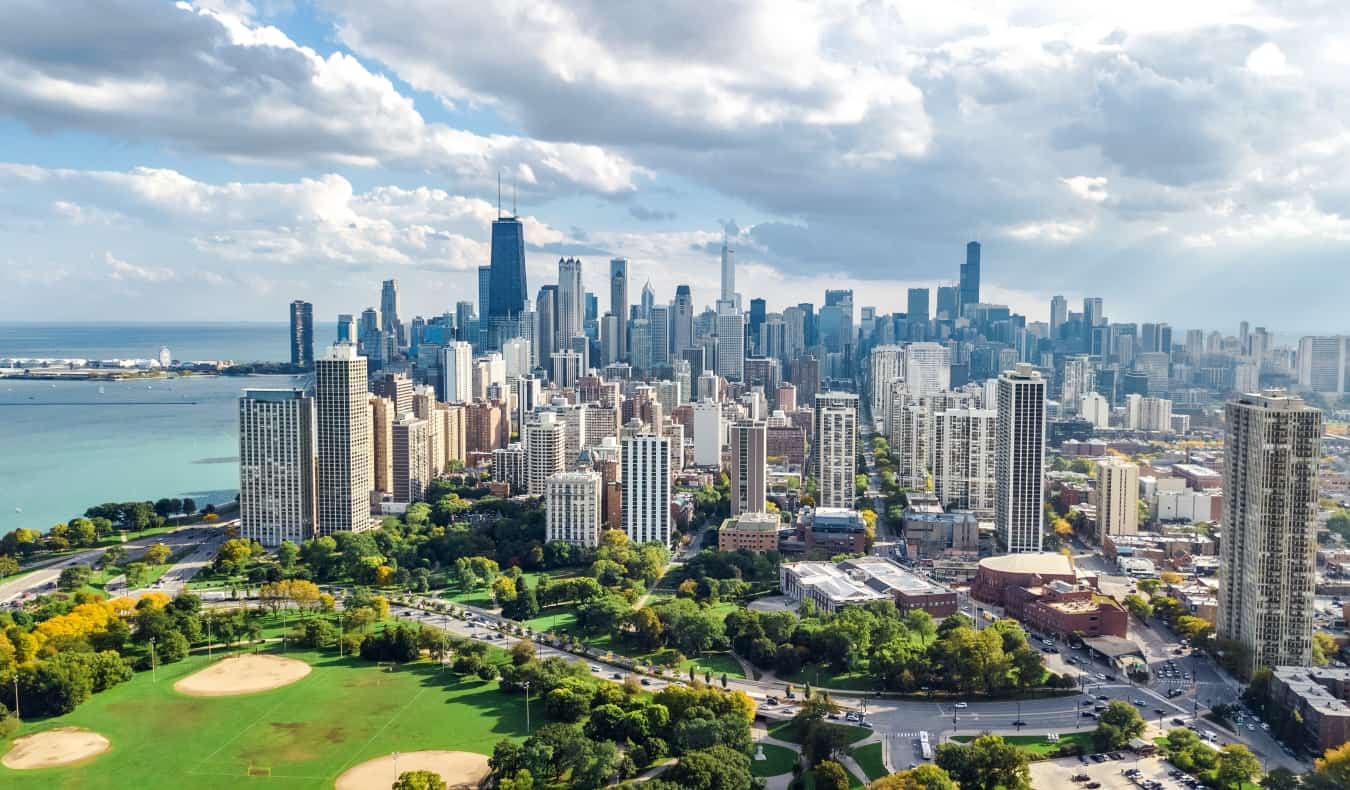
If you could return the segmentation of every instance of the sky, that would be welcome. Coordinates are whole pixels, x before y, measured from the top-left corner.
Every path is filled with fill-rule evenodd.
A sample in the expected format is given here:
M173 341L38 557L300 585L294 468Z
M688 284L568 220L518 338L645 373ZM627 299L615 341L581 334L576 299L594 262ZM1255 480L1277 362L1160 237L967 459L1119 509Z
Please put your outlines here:
M968 239L983 243L983 298L1045 321L1051 295L1103 297L1109 319L1233 331L1241 319L1283 333L1345 331L1350 203L1350 4L1312 0L1280 2L1137 0L1127 3L865 0L616 3L599 0L204 0L195 3L148 0L7 0L0 24L0 320L285 320L288 301L306 298L322 318L378 304L380 280L398 278L406 316L437 314L474 299L502 180L504 209L525 219L530 291L555 280L559 256L581 257L585 281L607 310L607 259L629 257L632 300L647 280L664 302L685 282L700 306L715 299L722 235L735 247L741 294L767 298L770 311L803 301L821 303L825 288L853 287L856 305L903 312L906 288L954 283Z

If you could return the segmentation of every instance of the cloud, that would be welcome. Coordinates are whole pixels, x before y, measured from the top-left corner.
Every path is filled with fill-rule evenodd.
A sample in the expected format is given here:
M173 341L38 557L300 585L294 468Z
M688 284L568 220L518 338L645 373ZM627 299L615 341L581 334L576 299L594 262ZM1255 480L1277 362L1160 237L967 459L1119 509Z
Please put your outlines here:
M629 205L628 211L631 216L641 222L654 222L667 221L676 218L677 214L672 211L666 211L650 208L637 204Z
M1245 64L1247 69L1255 74L1266 76L1279 77L1296 75L1300 72L1289 64L1282 50L1272 42L1265 42L1253 50L1247 57Z
M176 279L177 275L173 270L167 268L136 265L115 257L111 252L104 252L104 262L109 270L108 278L117 281L156 283L167 282Z
M1106 190L1108 179L1104 177L1075 176L1068 178L1061 178L1060 182L1074 195L1086 201L1094 203L1103 203L1109 196Z
M633 192L643 170L598 146L501 134L480 134L424 120L411 98L400 93L388 77L368 70L358 59L340 51L324 55L293 42L284 32L237 14L252 8L244 3L211 3L201 8L126 0L55 5L37 0L19 0L0 29L0 110L40 131L74 129L136 141L159 141L176 150L223 157L238 162L293 166L303 163L364 168L383 166L440 176L485 189L500 171L517 174L523 189L542 194L578 191L612 194Z

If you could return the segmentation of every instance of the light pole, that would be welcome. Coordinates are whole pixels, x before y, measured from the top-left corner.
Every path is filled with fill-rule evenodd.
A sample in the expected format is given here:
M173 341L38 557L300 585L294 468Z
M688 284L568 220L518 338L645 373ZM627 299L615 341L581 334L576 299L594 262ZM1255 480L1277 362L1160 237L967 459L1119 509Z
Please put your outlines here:
M527 728L527 735L531 730L530 724L529 701L529 694L531 683L527 680L522 683L525 693L526 712Z
M396 751L393 754L393 761L394 775L395 783L397 783L399 775L397 763L400 753Z
M13 675L12 679L14 687L14 694L15 714L16 720L21 720L20 702L19 698L18 681L18 675L16 671Z
M150 643L150 654L152 665L152 683L157 682L156 665L156 652L155 648L156 644L156 639L151 636Z

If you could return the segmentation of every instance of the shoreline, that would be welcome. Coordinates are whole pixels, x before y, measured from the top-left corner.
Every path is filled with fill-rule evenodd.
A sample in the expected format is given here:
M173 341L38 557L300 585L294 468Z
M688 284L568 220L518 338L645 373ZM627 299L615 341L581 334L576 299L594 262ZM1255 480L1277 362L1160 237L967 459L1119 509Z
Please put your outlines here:
M0 369L0 380L41 381L123 381L156 380L199 377L240 377L287 375L288 376L303 375L309 371L285 365L276 365L272 363L257 363L258 367L266 365L264 369L252 369L255 365L244 365L218 370L131 370L92 368L70 369Z

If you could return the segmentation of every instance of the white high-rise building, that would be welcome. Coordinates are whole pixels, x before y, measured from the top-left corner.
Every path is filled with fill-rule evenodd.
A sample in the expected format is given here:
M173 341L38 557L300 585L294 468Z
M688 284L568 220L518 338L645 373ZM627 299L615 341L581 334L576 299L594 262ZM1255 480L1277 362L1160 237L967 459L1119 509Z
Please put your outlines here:
M710 399L703 399L693 405L693 425L694 443L693 464L702 467L721 467L721 449L725 442L725 429L721 405Z
M896 461L896 473L902 486L922 490L926 488L927 476L932 461L932 449L933 415L927 403L919 399L907 398L903 406L892 415L892 421L897 430L891 443L892 453Z
M621 447L620 473L622 481L622 529L634 543L657 542L667 546L671 543L672 525L670 506L672 481L669 438L649 433L636 433L623 436Z
M549 477L545 484L546 540L567 542L572 545L591 548L598 545L601 525L602 481L600 474L592 471L559 472Z
M1002 373L997 382L997 418L995 527L997 540L1006 553L1037 552L1042 550L1044 463L1046 423L1046 381L1028 364L1018 364L1015 369Z
M314 401L299 390L249 389L239 401L240 494L239 502L240 536L271 547L288 540L297 545L315 535L316 487L316 421Z
M1242 395L1226 405L1223 536L1220 547L1219 594L1217 637L1242 643L1247 649L1242 674L1249 676L1259 667L1311 665L1316 566L1319 469L1322 453L1323 413L1283 391L1274 390L1261 394Z
M1125 424L1127 429L1132 430L1170 432L1172 428L1172 402L1167 399L1130 394L1126 396L1125 411Z
M371 493L374 488L373 472L372 421L370 410L366 358L359 355L353 344L335 344L315 364L315 398L317 421L317 533L322 536L344 531L359 532L370 528Z
M670 363L670 308L665 305L654 305L651 310L651 316L649 320L650 344L649 364L653 368L659 369L668 367Z
M1110 422L1111 408L1109 403L1104 396L1096 392L1091 392L1079 398L1078 415L1088 421L1096 428L1103 429L1109 427Z
M443 400L450 403L466 403L472 401L473 372L472 346L467 342L455 341L440 349L439 356L439 364L441 379L441 392Z
M565 345L571 338L584 333L584 287L582 281L582 262L574 258L563 258L558 261L558 282L556 314L557 318L557 334L560 345Z
M979 519L992 519L995 514L995 456L997 444L997 411L989 409L955 408L934 414L934 440L933 491L945 508L973 511Z
M566 469L566 453L567 439L565 423L554 412L542 412L537 415L537 421L525 424L522 440L525 449L527 462L527 493L531 496L543 496L545 487L545 481L551 476Z
M1097 462L1097 486L1096 490L1098 533L1099 542L1106 536L1133 535L1138 533L1138 515L1139 469L1137 465L1121 458L1109 457Z
M744 376L745 340L744 315L738 311L734 301L720 300L718 304L717 322L716 373L724 378L741 381Z
M950 352L945 346L935 343L922 342L905 345L905 365L904 378L912 396L919 397L930 396L950 389Z
M744 513L765 513L767 497L767 469L766 426L764 422L751 420L739 420L730 427L731 470L730 479L731 496L730 513L734 516Z
M1095 369L1090 358L1085 355L1076 355L1065 358L1063 366L1060 401L1066 415L1077 414L1081 399L1094 391L1095 381Z
M832 392L819 393L816 397L816 413L815 450L818 473L818 507L827 507L852 509L855 503L856 491L855 479L856 463L857 412L858 396L854 393Z
M574 387L578 378L582 375L582 355L575 351L567 350L555 352L551 355L552 373L552 381L558 388L567 388Z
M521 337L506 339L502 344L501 355L503 359L505 368L505 376L508 381L514 380L522 376L529 376L532 370L531 359L531 345L528 339Z
M1307 336L1300 339L1297 356L1298 387L1320 394L1344 394L1350 391L1350 336Z
M428 420L418 418L412 414L403 414L392 425L392 489L393 501L399 503L412 503L421 498L427 484L432 478L432 449L431 424Z
M874 421L884 419L887 406L886 400L889 394L892 381L903 379L905 368L903 347L898 345L880 345L873 348L869 355L868 377L870 400L870 412Z

